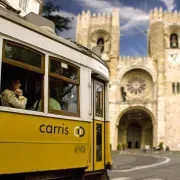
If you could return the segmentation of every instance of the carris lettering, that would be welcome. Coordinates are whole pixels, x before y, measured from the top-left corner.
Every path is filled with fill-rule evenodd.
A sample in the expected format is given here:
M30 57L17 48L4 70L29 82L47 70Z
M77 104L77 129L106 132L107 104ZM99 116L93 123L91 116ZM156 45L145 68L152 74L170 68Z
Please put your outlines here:
M57 134L68 135L69 131L68 132L68 127L65 127L63 123L62 126L58 126L48 125L43 124L41 125L40 125L39 129L41 133L53 134Z

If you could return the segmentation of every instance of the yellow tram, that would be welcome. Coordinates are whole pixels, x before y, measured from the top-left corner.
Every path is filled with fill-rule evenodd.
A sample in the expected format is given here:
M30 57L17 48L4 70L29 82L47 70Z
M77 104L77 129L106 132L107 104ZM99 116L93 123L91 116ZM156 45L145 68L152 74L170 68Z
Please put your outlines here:
M11 179L79 179L109 179L106 175L111 166L109 121L108 120L108 90L109 72L108 67L102 59L87 49L72 42L66 40L54 34L46 27L31 23L26 16L23 20L17 14L5 9L0 9L0 82L1 80L0 110L0 179L4 178ZM15 94L14 88L16 85L20 88L22 94ZM42 18L37 15L31 14L32 17ZM13 84L15 79L18 84ZM42 22L46 21L42 19Z

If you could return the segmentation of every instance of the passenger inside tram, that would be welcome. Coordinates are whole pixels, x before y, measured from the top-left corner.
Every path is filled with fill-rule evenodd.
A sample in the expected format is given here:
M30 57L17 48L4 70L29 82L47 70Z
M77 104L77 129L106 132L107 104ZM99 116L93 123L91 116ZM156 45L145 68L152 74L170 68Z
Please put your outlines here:
M0 91L1 99L1 105L4 106L14 108L24 109L31 110L35 110L32 108L37 98L37 96L38 92L42 85L43 75L28 70L8 64L4 63L2 63L1 84L1 93ZM7 74L7 72L11 72L11 75Z
M56 110L61 110L61 106L57 100L55 99L57 99L57 95L55 90L51 89L49 93L50 93L49 102L48 101L49 107L49 109ZM35 102L34 106L33 106L36 111L41 111L42 107L42 103L41 98L42 92L41 89L38 93L38 97L36 102Z
M19 78L14 77L10 77L6 83L7 84L7 88L1 93L2 99L4 106L15 108L25 109L26 107L27 102L27 98L23 96L23 92L20 88L21 86Z

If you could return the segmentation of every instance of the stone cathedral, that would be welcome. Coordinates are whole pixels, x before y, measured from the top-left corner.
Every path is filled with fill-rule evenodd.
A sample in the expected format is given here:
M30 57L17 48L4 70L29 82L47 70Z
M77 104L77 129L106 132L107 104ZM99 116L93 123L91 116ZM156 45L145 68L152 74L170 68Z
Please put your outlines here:
M150 21L148 35L148 57L123 57L119 55L120 47L120 22L119 11L118 9L114 9L111 14L93 14L89 11L85 12L78 16L76 35L76 41L80 44L91 49L99 44L102 46L102 58L108 65L110 69L109 98L109 116L111 124L111 139L112 149L116 150L118 144L125 144L127 148L138 149L143 149L146 145L150 145L151 147L157 147L161 141L164 143L164 147L169 146L171 150L180 150L180 13L174 12L172 13L164 12L162 8L156 8L150 12Z

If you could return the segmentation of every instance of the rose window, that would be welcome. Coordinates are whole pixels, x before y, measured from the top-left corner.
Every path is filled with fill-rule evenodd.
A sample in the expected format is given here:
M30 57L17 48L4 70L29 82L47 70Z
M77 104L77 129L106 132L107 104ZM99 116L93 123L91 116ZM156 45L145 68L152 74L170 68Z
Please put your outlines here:
M139 95L143 93L146 89L147 88L147 84L145 80L141 77L135 76L136 77L132 77L129 81L128 79L126 86L127 88L127 92L128 90L130 94L134 94L136 95L140 94Z
M147 96L151 96L150 92L154 93L150 90L153 88L152 79L151 75L144 70L136 69L130 71L124 75L121 81L121 83L124 88L124 90L126 94L127 98L141 98Z

